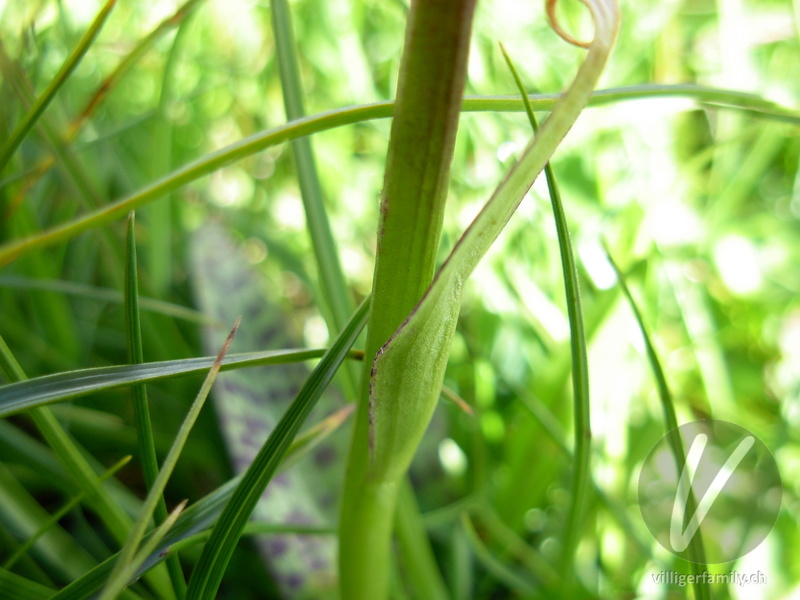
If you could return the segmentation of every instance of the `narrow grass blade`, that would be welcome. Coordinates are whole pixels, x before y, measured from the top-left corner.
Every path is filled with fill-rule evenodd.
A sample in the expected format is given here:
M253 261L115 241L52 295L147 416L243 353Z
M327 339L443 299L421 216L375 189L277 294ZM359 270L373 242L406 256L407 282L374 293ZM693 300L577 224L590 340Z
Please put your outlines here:
M49 147L50 152L68 180L74 187L79 199L84 207L90 209L95 209L103 203L103 198L85 168L69 150L65 141L61 135L53 117L44 111L38 117L35 123L40 131L41 137ZM32 106L35 102L33 97L34 87L27 73L22 70L7 54L4 47L0 44L0 69L23 104ZM105 242L113 239L109 232L101 232ZM114 251L120 248L113 247Z
M72 142L90 117L114 89L122 78L139 59L160 39L173 28L179 26L194 10L202 0L188 0L185 4L178 8L174 14L164 20L149 34L139 41L136 45L117 66L112 73L107 76L100 85L65 133L64 141ZM37 179L49 170L57 160L52 157L47 157L36 166L32 181Z
M41 233L0 246L0 267L14 260L22 254L67 240L82 232L123 217L131 210L147 204L222 167L272 146L305 136L343 126L392 116L394 107L393 102L381 102L369 105L341 108L309 116L254 135L193 161L135 193ZM796 126L800 125L800 115L797 111L783 107L758 96L736 91L689 85L670 86L654 85L596 91L589 100L588 106L596 106L628 100L669 97L687 97L709 106L746 111L756 117L782 121ZM524 111L522 101L517 97L466 97L461 109L470 112L487 111ZM551 110L558 99L558 95L529 96L535 110Z
M486 569L501 582L525 598L538 598L534 584L511 569L501 561L496 559L480 538L467 513L462 513L461 524L476 556Z
M188 501L183 500L154 531L152 535L143 543L139 552L119 571L113 571L98 600L114 600L124 588L140 566L164 537L180 515Z
M216 521L242 477L237 477L230 480L184 511L170 530L137 571L135 576L140 576L160 563L166 556L170 546L200 533L212 526ZM110 557L78 579L72 582L53 596L52 600L84 600L93 596L107 581L112 570L119 559L120 552Z
M56 524L84 498L85 492L80 492L52 515L50 519L35 533L28 538L5 562L1 568L4 569L11 569L49 529ZM126 455L98 478L101 482L112 476L121 468L129 463L132 457Z
M442 397L455 405L465 413L470 416L474 416L475 414L474 409L462 398L455 392L446 386L443 386L441 392Z
M197 419L219 371L224 357L228 350L239 325L237 321L223 345L174 439L173 444L163 462L126 540L102 597L107 598L112 597L109 590L114 589L113 585L124 584L135 569L132 565L149 523L159 503L163 501L163 492L192 429Z
M426 598L426 600L448 600L450 595L439 571L428 540L427 534L411 484L407 477L399 488L395 529L403 567L404 578L414 598Z
M572 363L573 411L573 438L574 442L571 502L562 548L561 570L562 578L562 595L568 596L573 585L574 553L583 530L583 518L591 488L591 442L589 378L586 337L582 312L578 276L566 217L552 168L548 161L544 169L555 220L563 273L570 331L570 342ZM539 132L538 124L521 79L510 58L501 44L502 53L520 91L529 121L535 133Z
M88 501L112 536L119 544L124 544L131 524L131 519L113 499L106 488L104 488L97 475L79 447L66 432L49 409L44 406L32 410L30 414L36 426L61 462L85 493ZM26 376L5 342L0 335L0 363L11 376L11 381L25 382ZM157 571L148 574L147 579L165 598L173 598L172 591L163 573Z
M213 520L207 523L204 516L203 524L192 527L193 533L178 530L193 520L186 509L178 518L172 528L151 550L144 562L140 564L131 581L172 554L205 542L210 538L212 530L206 527L213 524ZM114 561L118 558L118 554L111 557L71 584L52 597L51 600L84 600L90 597L103 585L112 569ZM323 535L332 536L336 534L336 529L331 526L314 526L288 525L276 523L250 522L245 527L243 535L274 534ZM234 488L231 484L237 484L242 478L237 478L226 484L225 493L216 498L210 496L193 505L195 509L200 508L209 500L213 500L217 510L213 514L214 520L220 511L219 500L226 501L230 498ZM152 533L145 538L150 549Z
M132 364L140 364L144 363L139 306L138 276L136 244L135 237L135 212L128 217L126 257L125 308L128 354L128 361ZM146 486L150 489L158 473L158 465L156 455L146 388L143 383L130 387L133 399L135 423L139 448L139 459L142 464ZM160 523L167 517L166 508L162 499L156 513Z
M568 444L566 434L562 431L560 423L550 409L528 391L512 384L511 388L515 394L530 411L542 427L545 433L565 455L571 458L573 450ZM628 515L626 506L609 496L599 484L591 478L590 472L590 479L594 492L600 500L608 509L621 528L636 545L642 556L652 558L651 547L641 538Z
M28 112L0 150L0 173L2 171L17 148L77 66L98 35L117 0L108 0L96 17L80 41L46 89L35 101Z
M141 39L117 66L112 73L105 78L74 122L71 125L66 139L72 140L83 125L115 87L132 66L168 32L182 23L199 5L204 0L188 0L171 15L165 19L145 37Z
M27 378L21 366L18 362L3 338L0 336L0 371L1 369L5 379L13 382L26 380Z
M73 538L69 532L56 523L51 523L51 514L40 505L40 501L30 493L19 479L4 463L0 461L0 527L4 534L0 546L10 554L12 550L23 551L24 540L40 533L38 542L30 554L21 554L22 564L17 568L21 573L35 574L39 564L50 577L69 580L79 576L88 569L94 566L96 562L86 549ZM44 582L48 582L49 578L43 571L39 579Z
M297 395L295 400L274 429L237 487L233 496L226 506L215 527L190 580L187 598L191 600L214 598L230 558L251 513L277 468L295 436L346 356L349 348L355 341L366 322L369 306L369 297L361 305L312 373Z
M128 359L131 364L139 364L144 363L139 304L137 254L135 235L135 212L129 215L127 232L125 292L125 307L128 353ZM133 404L139 456L143 471L146 488L151 492L155 484L159 471L146 388L144 383L132 387ZM186 584L177 554L172 556L167 561L167 567L176 597L181 598L185 595ZM158 526L165 522L168 515L163 493L158 496L154 514L155 522Z
M556 590L559 586L563 574L559 572L538 552L529 546L527 542L505 524L490 505L486 504L478 508L474 511L479 517L480 522L486 533L486 537L497 541L500 547L506 548L508 553L516 557L519 561L542 585L546 594L550 595L550 590Z
M637 304L634 300L623 274L606 247L606 255L616 274L621 287L633 313L643 337L648 358L658 389L665 420L666 429L670 437L670 445L678 472L678 477L685 467L686 457L682 439L678 430L679 425L671 392L667 383L665 374L656 350ZM696 600L704 600L711 598L710 587L705 582L702 573L705 566L705 553L701 530L698 530L691 540L689 546L692 572L696 575L693 585ZM692 515L696 510L696 500L692 486L689 485L686 504L686 510Z
M0 277L0 287L12 287L20 289L50 291L98 301L124 304L124 294L120 291L73 282L54 279L44 279L22 276L6 275ZM151 312L204 325L220 325L216 321L196 310L176 304L157 299L139 296L140 310Z
M0 568L0 597L18 600L46 600L52 597L54 590L48 587L11 572L3 568Z
M126 365L86 369L49 375L0 386L0 419L25 410L80 397L93 393L132 385L137 383L152 382L205 372L213 365L214 356L147 363L140 365ZM222 371L241 368L284 364L319 358L325 353L324 349L300 349L257 352L229 355L220 367ZM360 359L363 355L362 351L353 350L348 353L348 358ZM5 355L0 351L0 363Z
M354 306L347 289L337 247L327 215L322 187L320 182L310 138L302 137L293 141L292 145L309 234L320 278L325 301L330 315L328 326L330 331L339 331L343 329L353 311ZM303 93L297 56L298 48L295 43L289 7L287 0L273 0L270 5L277 58L287 119L291 122L305 117ZM358 378L358 372L348 369L349 396L355 398Z
M136 572L135 577L140 576L158 564L172 553L208 540L211 535L211 528L232 496L243 476L239 476L232 479L213 492L187 508L180 516L175 524ZM119 557L117 553L60 591L52 600L83 600L91 596L104 585L115 563ZM336 534L335 528L301 528L276 524L252 522L246 525L244 533L281 533ZM285 468L284 463L303 451L306 446L296 438L285 454L279 469ZM150 534L144 538L149 539Z
M288 469L296 462L308 454L322 441L341 426L349 417L352 413L355 407L354 403L350 403L338 411L332 414L302 434L297 436L287 451L281 464L279 470L282 471Z

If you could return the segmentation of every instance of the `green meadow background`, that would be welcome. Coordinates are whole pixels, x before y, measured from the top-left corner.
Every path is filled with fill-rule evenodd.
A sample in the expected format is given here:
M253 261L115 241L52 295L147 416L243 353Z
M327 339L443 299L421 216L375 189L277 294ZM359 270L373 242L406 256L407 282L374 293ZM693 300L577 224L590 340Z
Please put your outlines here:
M585 111L553 159L579 269L591 381L592 479L586 521L575 559L581 598L690 598L696 589L655 583L652 575L668 569L688 574L692 568L656 544L639 515L637 474L651 447L668 431L640 328L604 250L606 244L627 281L655 347L681 423L710 417L734 422L754 432L774 453L784 481L783 509L768 540L738 562L708 567L712 573L764 573L767 583L749 587L714 585L705 591L713 598L800 598L800 178L800 2L787 0L623 1L621 33L600 85L611 92ZM60 71L104 6L91 0L0 1L0 148L0 250L169 179L183 165L287 121L269 2L252 0L118 1L72 73L59 80ZM449 598L491 599L548 597L569 507L572 425L569 330L557 235L546 185L541 177L469 283L445 379L446 389L410 474L420 514ZM135 222L142 357L148 363L213 355L238 314L251 345L233 343L231 352L326 347L335 336L307 221L292 146L284 142L244 155L138 207ZM45 413L32 411L35 394L0 422L0 598L47 598L120 550L126 529L112 531L101 504L80 495L69 447L99 476L129 454L134 457L105 484L123 513L134 518L147 490L130 385L53 403ZM130 363L124 299L131 265L124 212L53 244L27 247L0 269L0 409L19 379ZM393 99L402 47L407 0L290 0L304 110L308 115ZM322 199L353 303L370 294L380 192L390 125L386 112L364 110L343 126L327 127L310 137ZM543 2L479 0L465 92L470 96L519 98L497 42L502 42L531 94L557 94L571 81L584 52L559 40L546 21ZM498 99L461 116L441 248L443 259L532 136L527 116ZM211 495L235 475L237 452L219 399L203 408L165 489L166 509ZM270 564L253 531L238 546L221 586L219 598L292 597L280 583L282 565ZM149 383L147 388L155 452L162 461L203 381L202 373ZM306 440L348 442L346 408L312 412L307 431L334 411L343 418L328 430L313 429ZM304 374L278 364L252 371L254 389L293 391L280 380ZM154 570L126 591L129 598L169 598L173 591ZM563 1L558 14L572 31L592 36L580 3ZM199 538L182 546L175 565L188 579L203 547ZM423 598L405 583L407 565L399 555L390 597ZM7 145L49 89L55 94L12 151ZM234 257L218 280L197 266L201 255ZM289 495L338 498L336 477L329 483L288 491ZM338 375L326 396L343 403L352 396L349 379ZM335 509L313 536L336 537ZM263 297L263 312L237 308L251 296ZM295 447L297 469L314 452ZM241 287L225 286L232 273L241 274ZM306 589L296 597L334 597ZM233 393L229 402L248 402L248 394ZM329 467L341 471L343 453ZM208 307L225 306L225 319ZM218 244L209 227L229 241Z

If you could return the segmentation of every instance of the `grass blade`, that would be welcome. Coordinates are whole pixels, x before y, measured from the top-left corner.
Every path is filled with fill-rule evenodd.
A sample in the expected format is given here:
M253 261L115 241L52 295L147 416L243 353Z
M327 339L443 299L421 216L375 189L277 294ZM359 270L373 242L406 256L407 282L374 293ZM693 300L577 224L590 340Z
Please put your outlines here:
M163 538L174 524L188 502L184 499L153 532L151 536L143 543L139 552L117 572L113 571L100 596L99 600L112 600L118 596L139 567Z
M408 583L414 597L419 598L423 597L429 600L448 600L450 595L438 569L436 561L429 543L423 521L419 513L419 509L412 485L407 477L399 487L395 529L404 568L404 578Z
M128 348L128 359L131 364L140 364L144 363L139 304L137 256L135 234L135 213L132 212L128 220L126 256L125 301L125 310ZM132 387L133 404L139 454L139 459L142 465L146 488L151 492L154 487L159 471L146 388L143 383ZM176 597L181 598L185 595L186 585L177 554L173 554L167 561L167 567ZM163 493L159 494L154 514L156 525L164 524L168 515Z
M124 584L135 570L135 558L151 518L159 503L163 501L163 491L173 471L191 430L197 419L219 371L223 359L232 342L239 325L238 320L224 343L173 441L172 445L150 489L137 518L130 530L127 540L121 551L106 588L101 597L106 598L113 597L111 591ZM170 518L171 525L178 515L173 511L174 518ZM161 525L167 525L166 519Z
M99 302L124 303L124 294L118 290L111 289L55 279L45 279L23 276L6 275L0 277L0 287L12 287L20 289L50 291L95 300ZM151 312L204 325L219 325L219 323L200 312L187 307L154 298L140 296L139 300L140 310Z
M103 486L96 473L85 457L83 452L67 433L47 407L40 407L31 410L30 414L36 426L61 462L85 493L89 502L113 537L119 544L124 544L132 521ZM11 381L23 382L27 377L0 335L0 363ZM171 588L161 573L155 572L147 575L149 582L167 598L172 598Z
M0 544L5 552L20 552L19 556L21 561L17 566L18 572L31 575L39 571L42 576L37 579L49 585L51 579L45 573L50 573L56 580L63 579L71 580L94 566L96 561L60 524L52 522L52 515L40 504L40 500L32 495L6 464L0 462L0 529L4 535ZM39 540L30 553L25 553L24 540L35 535L39 535Z
M645 345L647 356L657 385L665 420L666 429L670 437L670 444L679 474L685 468L686 456L682 439L678 430L679 425L671 392L667 383L665 374L656 350L637 304L634 300L623 274L606 247L606 255L616 274L621 287L633 313L642 335ZM699 529L690 541L689 549L691 558L691 567L695 577L693 584L696 600L704 600L711 597L709 588L702 575L705 564L705 552L701 533ZM692 486L689 486L686 503L686 510L693 514L696 509L696 500Z
M53 514L47 522L43 524L41 528L27 539L4 563L1 568L4 569L11 569L21 557L25 555L41 536L45 534L52 526L56 524L84 498L85 492L81 492L72 498ZM102 481L114 475L117 471L130 462L131 456L127 456L122 458L102 475L98 478Z
M573 584L574 554L583 529L583 520L591 487L591 449L590 394L586 336L581 305L578 277L566 216L551 165L548 161L544 169L556 225L569 319L574 411L574 438L571 502L563 544L561 565L562 585L562 595L569 596ZM520 77L509 56L501 44L502 53L520 91L529 121L536 135L539 128L535 115Z
M127 72L146 52L154 46L156 42L172 29L180 25L199 5L204 0L189 0L179 7L173 14L166 18L134 47L117 66L111 74L106 77L70 127L67 139L72 140L84 124Z
M368 297L361 305L312 373L298 393L295 400L276 426L242 479L215 526L211 536L205 547L189 583L187 598L193 600L214 598L232 553L255 506L300 428L346 356L365 324L370 306Z
M212 527L244 476L239 476L232 479L213 492L187 508L180 516L172 528L139 567L134 577L140 576L169 556L173 552L209 540ZM96 592L106 581L119 555L117 553L60 591L52 600L84 600ZM297 437L285 454L279 469L287 468L297 457L308 449L309 443L313 444L319 436L327 435L330 427L335 427L338 418L343 418L345 410L338 415L333 414L316 427ZM335 534L335 528L319 528L299 529L295 526L285 527L279 524L259 523L250 522L245 528L245 534L256 533L314 533ZM149 540L152 534L148 534L144 540Z
M180 168L137 192L43 232L0 246L0 267L30 251L67 240L82 232L123 217L132 210L145 205L224 166L277 144L338 127L392 116L394 108L393 102L382 102L368 105L341 108L309 116L253 135L198 159ZM686 97L708 106L746 111L755 117L779 120L796 126L800 125L800 114L755 95L736 91L689 85L664 86L660 85L644 85L633 87L596 91L586 106L597 106L627 100L670 97ZM517 97L466 97L461 110L472 112L486 111L517 112L524 110L523 102ZM560 96L549 94L528 97L536 110L551 110Z
M127 386L205 372L214 364L214 356L147 363L140 365L125 365L95 368L65 372L13 383L0 387L0 419L25 410L80 397L93 393ZM221 366L222 371L241 368L284 364L319 358L325 353L324 349L300 349L256 352L228 355ZM348 353L349 358L360 359L364 352L353 350ZM0 351L0 363L8 356Z
M54 590L48 587L8 571L4 568L0 568L0 596L7 598L12 598L16 600L46 600L52 597Z
M347 289L337 247L327 215L322 188L319 178L311 142L307 136L293 140L292 145L309 234L321 281L325 301L330 312L329 327L330 331L342 331L353 311L353 304ZM294 121L305 117L305 111L297 52L287 0L273 0L270 5L277 56L287 120ZM350 388L349 395L354 398L357 387L357 372L351 372L349 379Z
M524 578L495 557L482 541L467 513L461 513L461 524L476 556L487 570L500 581L518 594L525 598L539 598L533 583Z
M80 41L46 89L35 101L25 116L0 150L0 173L2 171L17 148L77 66L98 35L117 0L108 0L96 17Z

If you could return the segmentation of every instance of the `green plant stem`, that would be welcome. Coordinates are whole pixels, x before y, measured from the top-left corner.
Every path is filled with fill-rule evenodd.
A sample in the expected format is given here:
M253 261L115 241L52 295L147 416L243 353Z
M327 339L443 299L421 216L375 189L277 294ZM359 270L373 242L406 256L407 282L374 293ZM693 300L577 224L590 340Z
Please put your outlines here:
M414 597L430 600L448 600L450 596L439 571L428 540L424 524L422 520L412 486L406 478L399 487L395 528L403 566L404 579L408 582Z
M341 597L353 600L379 600L386 597L390 562L390 542L399 477L373 478L368 474L371 451L369 384L373 358L418 302L432 279L439 242L450 167L464 83L475 0L419 0L410 7L382 195L373 294L361 389L347 471L340 524L340 575Z
M337 249L325 208L322 188L319 178L310 138L302 137L292 141L301 193L310 237L326 301L330 310L335 331L340 331L348 321L354 309L353 302L348 293ZM280 73L286 113L288 121L303 119L306 115L303 100L303 93L289 8L286 0L274 0L271 4L271 10L274 34L276 38L276 51Z

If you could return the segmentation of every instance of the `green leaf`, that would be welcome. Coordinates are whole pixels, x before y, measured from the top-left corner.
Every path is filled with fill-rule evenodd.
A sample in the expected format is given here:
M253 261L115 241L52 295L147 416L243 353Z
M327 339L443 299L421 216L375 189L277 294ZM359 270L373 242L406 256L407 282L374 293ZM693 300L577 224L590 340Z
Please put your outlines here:
M632 295L622 272L606 247L606 254L612 266L644 339L647 356L656 382L664 416L666 430L669 435L670 446L679 474L685 468L686 458L683 442L678 429L679 424L672 394L667 383L666 376L648 330L641 313ZM700 530L690 540L689 549L692 571L697 577L693 583L696 600L704 600L710 597L710 584L705 583L702 573L706 567L705 558L705 550ZM693 488L689 486L686 502L686 509L692 515L696 509L696 500Z
M293 140L292 144L310 241L312 246L326 306L330 315L328 325L330 331L339 331L344 327L353 311L353 302L347 289L337 247L326 211L322 186L320 181L310 137L303 137ZM298 48L295 42L288 2L284 0L273 0L270 5L277 57L287 118L290 122L305 117L305 112L297 53ZM350 396L355 397L357 386L357 371L351 371L348 378Z
M19 145L32 128L38 119L75 69L98 35L111 11L116 4L116 0L108 0L99 12L76 47L41 96L37 98L25 116L0 150L0 173L2 171Z
M578 276L567 222L560 194L551 165L547 163L544 169L556 224L570 329L570 343L572 363L574 442L571 503L562 546L561 572L563 585L562 594L568 597L574 584L572 575L574 553L584 527L583 520L591 487L591 441L589 376L586 337L582 312ZM534 133L538 133L538 124L523 84L510 58L501 44L501 50L519 89Z
M89 394L146 382L153 382L207 371L213 365L214 357L192 358L146 363L139 365L126 365L70 371L0 386L0 418L29 409L84 396ZM251 367L284 364L319 358L326 352L322 349L299 349L256 352L233 354L226 357L221 367L221 371ZM350 351L347 357L360 358L363 354L358 351Z
M51 598L54 592L51 588L40 584L8 571L4 568L0 568L0 597L18 600L45 600Z
M586 104L605 64L616 36L618 17L615 4L599 0L587 2L595 22L595 36L585 59L567 92L556 104L535 138L458 242L419 304L379 352L373 364L370 388L371 440L370 474L375 480L393 481L406 470L429 421L439 393L458 316L464 284L478 263L505 226L524 196Z
M366 323L370 304L368 297L362 304L322 358L297 395L294 401L274 429L240 482L215 526L191 577L187 594L189 600L214 598L234 549L253 510L303 423L331 380Z
M85 495L85 492L80 492L66 503L47 520L43 523L39 529L28 537L25 541L2 565L2 569L11 569L16 562L25 555L36 542L52 528L71 510L78 505ZM131 456L125 456L103 474L99 477L101 482L114 474L131 460Z
M118 560L101 597L106 600L114 597L144 560L146 554L139 559L139 548L149 523L159 504L163 502L163 492L193 427L207 398L213 384L219 372L222 361L229 348L240 322L238 319L219 352L184 420L175 436L173 443L153 483L134 523L131 528ZM157 530L161 532L158 536L163 536L183 509L182 504L179 509L162 522ZM142 549L155 545L152 539L142 545ZM184 586L179 586L182 594Z
M128 351L128 359L131 364L140 364L144 362L139 305L138 273L135 231L135 212L129 215L127 232L125 294L125 309ZM145 482L148 491L152 492L158 479L159 470L152 427L146 385L140 384L132 387L133 404L139 455L139 459L142 464ZM167 562L168 571L176 597L181 598L185 595L186 584L177 555L173 555ZM156 504L154 508L155 524L160 525L169 518L163 493L158 493L156 497ZM215 362L212 371L219 369L220 355ZM131 543L132 535L128 537L127 543ZM142 511L148 509L146 504Z

